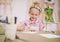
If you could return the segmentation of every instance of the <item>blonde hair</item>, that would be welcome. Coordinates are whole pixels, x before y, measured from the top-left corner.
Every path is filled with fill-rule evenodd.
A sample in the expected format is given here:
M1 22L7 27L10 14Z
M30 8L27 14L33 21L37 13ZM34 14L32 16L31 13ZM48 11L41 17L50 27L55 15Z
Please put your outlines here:
M29 13L33 7L34 8L38 10L40 13L42 10L40 6L40 3L36 2L35 1L31 7L30 6Z

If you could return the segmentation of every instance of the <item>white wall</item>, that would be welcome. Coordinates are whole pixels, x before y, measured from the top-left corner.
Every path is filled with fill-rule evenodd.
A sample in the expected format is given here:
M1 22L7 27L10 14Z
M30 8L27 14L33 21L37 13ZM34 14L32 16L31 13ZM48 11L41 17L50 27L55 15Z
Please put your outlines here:
M18 20L17 21L19 22L26 19L27 15L27 0L13 0L13 17L16 16Z

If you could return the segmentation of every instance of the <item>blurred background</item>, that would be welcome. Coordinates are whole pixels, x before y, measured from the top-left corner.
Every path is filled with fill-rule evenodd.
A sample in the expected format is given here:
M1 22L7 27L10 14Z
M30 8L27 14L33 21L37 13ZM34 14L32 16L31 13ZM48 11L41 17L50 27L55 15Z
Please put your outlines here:
M42 8L42 12L39 18L41 21L42 19L45 26L45 29L43 30L52 31L50 30L55 31L57 31L55 30L60 31L60 25L59 27L60 23L60 7L59 9L60 5L60 3L59 5L60 0L0 0L0 22L3 22L1 21L11 24L16 24L20 23L20 22L25 20L29 18L29 14L28 16L29 12L29 10L30 6L34 3L32 2L36 2L36 1L40 3L40 7ZM44 13L45 15L44 10L46 8L46 4L48 4L49 2L49 5L51 5L51 2L53 6L52 7L50 6L49 7L53 9L53 18L54 22L48 22L50 21L46 22L45 20L45 16Z

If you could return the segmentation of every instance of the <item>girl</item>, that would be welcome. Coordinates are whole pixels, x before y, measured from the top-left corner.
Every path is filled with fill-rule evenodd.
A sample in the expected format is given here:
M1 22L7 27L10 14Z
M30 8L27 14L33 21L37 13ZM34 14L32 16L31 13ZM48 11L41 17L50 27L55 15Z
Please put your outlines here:
M43 29L43 25L42 20L41 22L38 18L41 12L41 9L38 5L34 5L30 7L29 12L29 16L30 16L29 20L26 20L20 23L18 26L17 30L19 30L22 31L20 30L25 31L42 31ZM36 4L36 3L35 2L35 4Z

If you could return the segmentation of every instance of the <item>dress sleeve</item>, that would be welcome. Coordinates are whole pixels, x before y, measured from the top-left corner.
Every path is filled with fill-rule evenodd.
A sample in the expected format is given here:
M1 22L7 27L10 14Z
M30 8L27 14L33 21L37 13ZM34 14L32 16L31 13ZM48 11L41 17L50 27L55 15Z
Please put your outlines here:
M25 21L24 21L20 23L22 27L23 26L27 26L27 22Z

